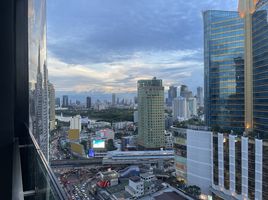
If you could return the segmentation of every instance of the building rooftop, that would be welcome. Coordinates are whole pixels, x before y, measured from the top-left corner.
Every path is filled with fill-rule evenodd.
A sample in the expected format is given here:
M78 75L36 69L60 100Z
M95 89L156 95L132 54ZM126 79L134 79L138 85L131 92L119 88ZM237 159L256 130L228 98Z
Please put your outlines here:
M184 197L177 193L173 191L174 192L165 192L159 195L154 197L155 200L161 200L165 199L172 200L186 200L188 199Z
M137 176L132 176L134 177L130 177L129 179L134 182L138 182L142 179L141 178Z

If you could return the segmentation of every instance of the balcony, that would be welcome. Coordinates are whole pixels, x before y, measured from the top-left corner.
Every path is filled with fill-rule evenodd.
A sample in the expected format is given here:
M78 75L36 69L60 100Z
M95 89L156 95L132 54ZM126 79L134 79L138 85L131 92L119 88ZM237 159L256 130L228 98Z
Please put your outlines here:
M13 167L12 190L12 199L16 199L20 200L23 199L27 200L36 199L63 200L67 199L66 195L61 186L58 182L49 165L39 147L33 135L30 133L28 138L24 141L20 141L20 145L18 140L16 140L13 147Z

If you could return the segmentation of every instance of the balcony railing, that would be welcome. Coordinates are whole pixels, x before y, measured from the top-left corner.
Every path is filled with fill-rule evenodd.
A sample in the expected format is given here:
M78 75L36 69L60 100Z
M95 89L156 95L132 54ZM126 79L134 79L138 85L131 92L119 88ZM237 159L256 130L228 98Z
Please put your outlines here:
M20 145L18 141L14 143L13 166L13 199L32 199L36 200L40 199L53 200L65 200L67 199L66 195L50 167L34 137L30 132L29 137L23 141L20 140Z

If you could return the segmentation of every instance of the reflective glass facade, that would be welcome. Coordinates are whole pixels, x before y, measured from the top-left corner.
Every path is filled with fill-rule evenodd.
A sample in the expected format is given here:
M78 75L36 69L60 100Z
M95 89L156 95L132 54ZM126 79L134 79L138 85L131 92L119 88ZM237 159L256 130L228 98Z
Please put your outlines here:
M253 15L253 48L253 113L254 133L261 138L268 139L268 3L263 1L261 5Z
M244 128L244 21L239 16L238 12L228 11L207 11L203 13L204 25L204 64L205 68L204 72L205 86L205 117L207 125L213 128L223 131L228 131L232 130L238 133L242 133Z
M30 130L34 135L43 153L48 161L49 141L49 118L48 81L48 77L46 61L46 0L28 0L28 25L29 23L28 30L29 38L28 36L29 50L29 116L30 121L29 126Z

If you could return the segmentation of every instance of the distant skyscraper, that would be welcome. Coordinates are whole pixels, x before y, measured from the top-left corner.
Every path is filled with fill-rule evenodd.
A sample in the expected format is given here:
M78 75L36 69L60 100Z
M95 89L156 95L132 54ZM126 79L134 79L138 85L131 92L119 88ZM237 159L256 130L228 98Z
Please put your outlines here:
M193 96L191 91L188 90L188 86L184 85L181 85L180 90L180 96L185 98L189 98Z
M58 96L55 101L56 106L59 107L61 106L60 99Z
M174 99L172 105L173 119L175 120L179 119L180 120L187 120L188 118L188 112L187 99L183 97L179 97Z
M198 106L202 106L201 107L204 105L204 101L203 88L202 87L198 87L197 90L197 102Z
M67 95L63 95L62 106L63 107L67 108L69 106L69 102L68 97Z
M167 104L168 106L172 106L172 103L173 99L177 97L177 87L173 86L170 86L168 91L168 95Z
M196 98L192 97L193 98L188 98L187 101L187 106L188 112L187 110L188 118L194 117L192 116L197 116L197 102Z
M164 134L165 129L164 108L164 88L162 85L162 80L154 78L151 80L139 80L138 83L138 127L139 125L138 132L138 143L141 148L150 149L158 149L165 146L165 132Z
M116 94L114 92L112 95L112 105L114 106L116 103Z
M49 112L50 130L54 130L55 128L55 90L53 84L49 82L48 86L49 102Z
M91 106L91 97L87 97L86 100L86 106L87 108L91 108L92 104Z
M49 162L49 104L48 85L48 72L46 62L44 64L44 77L43 86L42 105L43 112L42 115L42 122L43 124L42 133L40 136L40 147L44 154L44 155Z

